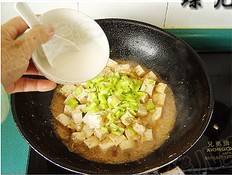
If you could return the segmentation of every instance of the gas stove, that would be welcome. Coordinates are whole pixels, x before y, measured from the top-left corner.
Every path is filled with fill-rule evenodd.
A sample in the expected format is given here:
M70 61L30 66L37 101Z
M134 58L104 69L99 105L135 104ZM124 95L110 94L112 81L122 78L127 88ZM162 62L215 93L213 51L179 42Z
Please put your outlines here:
M185 174L232 174L232 110L231 112L232 104L232 57L232 52L198 52L199 56L201 57L205 64L208 70L213 88L214 92L214 97L215 101L214 105L214 109L210 123L203 135L199 140L190 150L177 160L169 165L161 169L156 172L151 172L154 174L161 173L171 169L176 166L179 166ZM27 174L72 174L72 172L59 167L48 161L37 153L31 148L28 160Z

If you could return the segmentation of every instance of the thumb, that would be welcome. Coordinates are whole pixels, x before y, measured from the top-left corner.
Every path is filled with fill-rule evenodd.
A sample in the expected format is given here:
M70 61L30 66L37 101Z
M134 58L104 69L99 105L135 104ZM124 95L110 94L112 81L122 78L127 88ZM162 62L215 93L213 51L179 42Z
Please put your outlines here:
M55 33L55 27L51 24L45 24L37 26L36 26L31 29L23 35L23 36L16 40L21 47L22 51L26 54L26 58L29 60L30 59L32 54L36 49L39 46L45 43L51 39Z

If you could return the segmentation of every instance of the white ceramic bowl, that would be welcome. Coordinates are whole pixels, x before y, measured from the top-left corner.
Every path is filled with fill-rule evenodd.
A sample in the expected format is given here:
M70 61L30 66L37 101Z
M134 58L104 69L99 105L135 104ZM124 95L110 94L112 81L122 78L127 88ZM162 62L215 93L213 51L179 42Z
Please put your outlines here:
M38 70L47 78L57 83L62 84L74 84L84 82L93 78L97 76L103 70L107 63L109 56L109 44L107 38L105 34L99 25L92 19L86 15L78 11L70 9L65 9L61 8L52 10L45 13L40 16L40 20L44 23L50 23L54 25L56 30L55 31L56 35L61 36L75 43L81 50L80 54L71 60L72 52L68 53L67 55L63 55L61 59L54 60L55 66L51 67L46 58L43 51L41 46L33 53L32 58ZM53 43L57 50L64 47L62 44Z

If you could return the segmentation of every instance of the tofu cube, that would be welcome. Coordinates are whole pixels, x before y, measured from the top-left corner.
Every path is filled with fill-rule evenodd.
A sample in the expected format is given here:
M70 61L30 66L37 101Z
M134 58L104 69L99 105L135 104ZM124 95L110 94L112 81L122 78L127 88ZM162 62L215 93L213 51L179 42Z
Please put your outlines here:
M100 113L95 113L87 112L83 118L82 121L91 128L100 128L102 126L103 122L102 118Z
M102 76L106 76L111 73L113 73L110 67L106 66L101 73Z
M135 131L136 132L141 135L142 134L145 132L146 128L146 127L137 123L134 123L133 126L132 126Z
M132 132L128 130L130 129L125 129L125 135L128 140L139 140L140 139L140 135L136 133L137 134L130 133Z
M128 139L123 135L119 136L115 134L110 134L109 133L108 138L110 138L116 146L120 144L122 142Z
M144 93L146 94L140 97L140 102L142 103L146 103L149 98L149 97L148 93Z
M139 65L137 65L134 69L137 75L140 77L144 76L146 73L143 68Z
M82 131L84 124L82 123L83 124L79 124L77 125L76 123L76 131Z
M157 81L155 81L151 79L145 78L142 85L140 90L149 94L150 98L152 96L153 92L156 82Z
M86 109L86 104L80 104L82 105L78 105L75 109L76 110L81 110L79 111L84 112L82 111L85 107Z
M114 107L121 103L121 101L114 95L112 95L108 97L107 102L110 106L113 100L115 103L113 106Z
M106 139L99 143L99 148L104 152L108 150L113 147L115 147L115 146L114 142L109 138L106 138Z
M70 107L69 105L65 105L64 109L64 113L68 115L71 115L72 111L74 111L74 108Z
M131 69L131 68L129 64L117 64L119 65L115 65L115 72L125 73L126 74L130 74L132 70Z
M87 103L88 94L86 93L84 88L81 86L77 87L80 88L81 93L80 94L76 94L75 90L74 89L73 94L80 103L83 104Z
M69 94L67 98L65 100L63 104L66 105L67 105L67 101L71 98L74 98L75 100L75 96L73 94Z
M59 114L56 118L56 120L58 120L63 126L67 126L70 122L71 121L70 117L66 116L68 115L63 114Z
M107 64L107 66L113 69L114 69L117 64L118 66L118 63L112 59L109 58Z
M69 85L64 85L60 90L60 91L64 96L68 97L69 94L73 94L71 93L75 90L76 86L71 84Z
M153 136L152 129L146 129L146 130L142 135L141 140L142 142L149 141L153 140Z
M155 111L156 112L152 113L152 120L154 121L160 118L162 114L162 107L158 106L155 106Z
M81 142L86 139L84 132L73 132L71 135L71 140L75 143Z
M66 126L73 131L76 131L77 127L77 126L73 121L72 119L71 119L68 125Z
M148 72L144 77L150 79L157 80L157 78L156 74L152 71Z
M154 93L152 97L154 104L158 105L159 106L164 106L166 97L166 94L162 93Z
M167 84L161 83L157 84L155 87L155 91L162 93L165 93L167 86Z
M89 147L87 148L91 149L98 146L99 145L99 141L97 137L96 136L92 136L84 140L84 143Z
M141 104L137 105L139 106L138 113L137 111L137 116L142 117L148 116L147 115L148 113L145 105Z
M101 129L95 129L94 131L94 135L101 141L105 139L108 135L109 132L107 131L105 131Z
M122 142L119 144L119 148L120 147L122 151L128 151L135 148L135 144L136 145L134 140L126 140Z
M82 112L78 109L76 109L72 111L71 114L72 118L74 122L74 123L79 124L83 123L82 122Z
M89 128L89 126L85 125L84 124L82 131L83 132L85 133L86 138L88 138L93 135L94 131L93 129Z
M127 126L131 124L133 122L134 116L128 111L120 118L123 124Z

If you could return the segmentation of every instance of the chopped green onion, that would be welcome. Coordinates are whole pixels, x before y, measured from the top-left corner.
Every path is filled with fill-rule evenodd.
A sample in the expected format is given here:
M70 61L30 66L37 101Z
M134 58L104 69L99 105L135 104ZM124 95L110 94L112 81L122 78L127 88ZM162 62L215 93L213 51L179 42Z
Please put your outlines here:
M108 132L108 129L106 127L102 126L101 129L103 132Z
M77 100L73 98L69 98L67 101L67 103L70 107L75 108L79 105L78 104Z
M147 110L154 110L155 108L155 107L154 103L151 102L147 104L146 107Z
M82 88L83 90L82 86L78 86L80 87L75 88L75 92L74 92L76 96L80 95L82 92Z
M114 116L110 113L109 113L106 118L111 122L114 122Z
M136 133L132 126L128 126L128 129L133 135L136 134Z
M118 130L110 132L116 135L120 136L124 133Z
M111 122L110 125L110 130L113 131L117 131L119 128L120 127L115 124Z
M149 80L148 84L150 84L154 83L154 80Z

